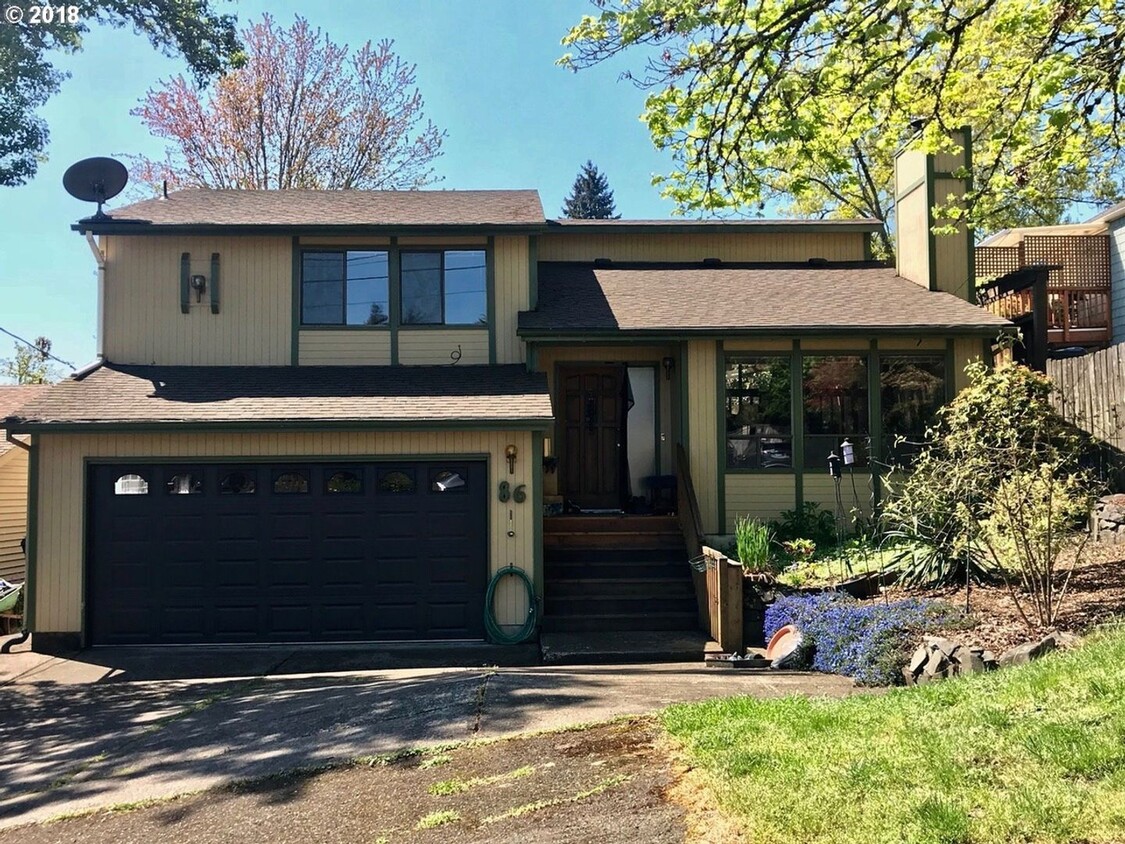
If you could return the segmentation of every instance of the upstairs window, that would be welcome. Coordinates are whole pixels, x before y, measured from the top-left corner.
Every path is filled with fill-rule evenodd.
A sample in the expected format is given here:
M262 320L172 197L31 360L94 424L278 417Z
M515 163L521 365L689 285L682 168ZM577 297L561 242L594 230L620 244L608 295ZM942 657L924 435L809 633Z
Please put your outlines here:
M401 257L401 324L408 325L487 325L487 311L486 253L482 250L448 250L439 252L402 252Z
M301 305L302 325L380 326L387 324L389 315L389 268L388 253L384 251L306 251L302 256Z

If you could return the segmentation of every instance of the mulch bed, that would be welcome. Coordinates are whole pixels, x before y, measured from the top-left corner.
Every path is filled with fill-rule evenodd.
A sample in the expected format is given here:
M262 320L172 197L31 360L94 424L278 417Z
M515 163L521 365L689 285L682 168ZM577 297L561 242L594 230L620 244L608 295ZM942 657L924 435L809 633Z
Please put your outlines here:
M1100 624L1125 621L1125 545L1091 544L1085 548L1082 562L1076 567L1065 596L1056 629L1081 635ZM1009 648L1046 634L1048 629L1031 630L1019 615L1012 597L1004 585L992 586L973 585L969 590L968 601L973 624L972 628L952 634L958 641L969 646L986 648L998 655ZM962 586L958 588L926 589L895 588L890 591L890 597L922 597L939 598L960 607L966 605L966 589Z

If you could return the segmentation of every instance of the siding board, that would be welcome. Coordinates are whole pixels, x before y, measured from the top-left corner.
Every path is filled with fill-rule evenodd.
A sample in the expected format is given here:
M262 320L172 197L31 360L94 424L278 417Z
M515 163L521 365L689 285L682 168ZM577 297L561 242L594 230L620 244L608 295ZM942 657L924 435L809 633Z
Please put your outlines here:
M538 248L540 261L592 261L600 257L623 262L700 262L706 258L716 258L728 262L801 262L816 258L838 261L859 261L865 259L865 233L697 233L617 234L611 233L554 234L540 235Z
M486 329L451 329L415 330L403 329L398 332L399 363L405 365L452 364L459 348L461 356L458 362L462 364L489 364L488 333Z
M0 577L10 582L22 582L24 578L25 561L20 541L26 536L27 510L28 457L24 449L14 448L0 456Z

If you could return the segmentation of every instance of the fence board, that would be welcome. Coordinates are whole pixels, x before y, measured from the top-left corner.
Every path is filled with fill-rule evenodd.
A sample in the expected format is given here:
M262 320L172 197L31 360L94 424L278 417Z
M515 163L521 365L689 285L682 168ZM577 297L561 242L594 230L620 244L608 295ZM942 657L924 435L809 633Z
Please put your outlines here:
M1114 346L1076 359L1048 360L1046 372L1059 389L1053 400L1056 408L1064 418L1119 451L1125 451L1125 354L1120 346Z

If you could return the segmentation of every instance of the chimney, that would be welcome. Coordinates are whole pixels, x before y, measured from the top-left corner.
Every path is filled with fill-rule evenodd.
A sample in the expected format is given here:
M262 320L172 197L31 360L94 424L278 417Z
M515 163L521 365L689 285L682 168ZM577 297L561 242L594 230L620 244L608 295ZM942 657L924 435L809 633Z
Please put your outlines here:
M964 194L971 188L971 132L967 126L950 133L957 146L948 152L926 153L910 147L917 143L917 136L895 155L895 175L896 267L899 275L931 290L944 291L975 303L975 274L972 236L963 220L955 222L956 233L934 235L933 228L952 225L955 221L945 216L935 216L935 206L962 205Z

